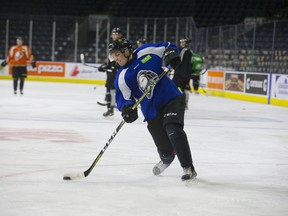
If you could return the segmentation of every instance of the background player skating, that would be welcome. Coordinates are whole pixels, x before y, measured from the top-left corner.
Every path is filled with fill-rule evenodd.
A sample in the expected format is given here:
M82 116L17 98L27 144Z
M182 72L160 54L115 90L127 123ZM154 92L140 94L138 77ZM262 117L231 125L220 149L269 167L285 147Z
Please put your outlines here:
M116 62L110 59L108 59L108 63L106 63L102 65L97 69L102 72L106 72L107 75L105 87L106 87L106 92L105 99L107 103L107 111L103 113L103 116L112 116L114 115L115 99L115 91L114 82L115 78L118 68L118 66ZM120 28L113 28L111 32L111 37L113 41L122 38L122 32Z
M137 48L138 48L147 43L146 39L144 38L139 38L136 43Z
M188 109L188 104L190 88L190 81L192 77L193 70L192 69L192 56L193 52L192 51L189 47L191 40L188 38L183 38L181 39L180 40L180 52L181 62L175 70L173 78L173 80L175 83L181 90L184 94L185 97L186 109Z

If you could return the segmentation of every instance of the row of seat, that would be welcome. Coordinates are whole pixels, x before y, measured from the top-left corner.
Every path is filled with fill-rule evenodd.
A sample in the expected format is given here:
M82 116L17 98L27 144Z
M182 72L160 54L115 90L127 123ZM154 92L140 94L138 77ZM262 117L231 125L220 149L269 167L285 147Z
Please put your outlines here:
M225 68L230 69L244 71L264 72L283 73L287 73L288 61L287 50L276 50L274 51L268 50L223 50L212 49L207 51L207 55L206 56L209 67L215 68L221 66Z
M18 14L20 13L29 15L44 14L52 16L56 15L61 16L86 16L89 14L108 14L112 16L125 17L174 17L193 16L198 27L204 27L214 25L219 25L234 24L242 22L245 17L272 17L284 8L288 6L286 0L232 0L200 0L202 1L194 0L160 0L156 1L114 0L107 1L103 0L87 0L83 1L79 0L68 0L32 1L15 0L11 1L5 1L1 2L1 11L5 14Z
M56 42L54 54L52 52L52 28L53 20L49 16L46 21L42 16L41 19L33 19L33 30L32 49L33 53L37 59L50 61L54 55L56 61L74 61L74 44L73 40L75 28L75 18L69 19L69 21L57 21L56 26ZM228 58L224 55L222 60L221 55L224 48L228 43L231 51L235 42L235 38L233 34L229 36L229 40L222 40L222 45L219 47L219 38L223 37L223 33L219 32L216 27L215 33L208 42L208 47L201 46L206 55L206 49L211 51L208 61L214 61L210 64L215 64L223 60L230 61L234 59ZM154 20L136 19L130 19L129 39L134 44L138 38L144 36L144 25L146 21L149 25L147 27L147 39L149 43L153 42ZM272 36L274 23L262 25L257 26L257 30L255 47L258 51L272 49ZM157 20L157 33L156 42L160 42L164 40L164 36L165 24L168 23L166 40L178 43L176 40L175 27L178 19L167 18ZM17 21L9 22L9 45L14 44L16 35L22 35L27 44L29 38L29 30L27 34L27 25L29 28L30 19L23 19ZM91 37L87 37L87 41L79 46L77 58L80 62L79 55L82 52L91 57L87 58L87 62L95 62L96 55L95 32L91 32ZM276 35L281 35L281 37L276 37L274 47L277 51L288 50L288 45L285 35L288 35L288 21L284 22L277 22ZM237 37L236 45L236 50L251 50L253 38L253 29L246 32L241 31ZM0 21L0 58L4 58L6 27L6 18ZM100 62L106 61L107 57L106 53L107 41L106 35L102 35L97 53ZM117 26L122 28L125 36L126 32L127 19L111 19L111 26ZM180 18L180 26L186 25L188 19ZM182 32L180 36L184 36L182 27ZM258 38L258 34L263 36ZM215 59L218 54L220 57ZM212 53L216 50L218 53ZM235 48L233 52L235 53Z

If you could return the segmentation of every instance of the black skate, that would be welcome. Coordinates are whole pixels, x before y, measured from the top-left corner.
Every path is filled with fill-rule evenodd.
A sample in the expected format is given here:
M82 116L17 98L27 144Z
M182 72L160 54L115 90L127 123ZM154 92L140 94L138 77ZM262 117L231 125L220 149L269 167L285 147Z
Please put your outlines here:
M105 117L112 116L114 115L114 110L110 108L106 111L108 112L103 113L104 118Z
M191 168L192 167L186 167L188 168L183 168L183 173L184 173L182 177L181 176L182 181L190 180L196 178L197 174L195 170L193 168L193 172Z

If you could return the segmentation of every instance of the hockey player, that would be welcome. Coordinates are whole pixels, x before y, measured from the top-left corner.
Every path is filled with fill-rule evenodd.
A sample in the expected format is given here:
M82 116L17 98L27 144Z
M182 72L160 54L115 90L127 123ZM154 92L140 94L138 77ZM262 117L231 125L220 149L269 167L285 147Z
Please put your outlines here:
M183 38L181 39L180 40L180 49L181 49L180 53L181 61L180 65L176 68L174 73L173 80L177 86L181 89L185 96L186 109L188 109L189 94L190 90L190 86L189 84L192 77L193 70L192 69L192 55L193 53L189 48L191 41L189 38Z
M195 94L199 94L198 91L200 84L200 76L206 72L206 58L200 54L194 53L193 52L192 59L192 77L193 83L192 83L194 90Z
M139 38L136 43L137 47L138 48L143 45L147 43L146 39L144 38Z
M108 63L102 65L97 69L102 72L106 72L107 74L106 82L105 86L106 88L106 92L105 99L107 103L107 111L103 113L103 116L107 117L108 116L112 116L114 115L115 99L115 90L114 83L116 72L117 74L118 67L117 63L115 61L111 61L109 58ZM113 41L122 38L122 32L120 28L113 28L111 33L111 37Z
M183 129L184 125L184 119L185 101L182 93L168 76L164 76L152 89L150 94L147 95L140 104L143 115L148 124L148 129L156 145L161 161L154 166L153 171L154 175L159 175L171 164L174 159L176 153L184 172L182 181L194 178L198 175L194 168L190 149L186 134ZM157 79L159 74L163 71L162 66L162 56L166 66L169 65L174 68L179 64L180 58L176 46L166 42L159 44L149 44L144 45L132 52L132 45L128 40L120 39L109 45L109 51L110 55L120 66L115 80L116 96L116 102L118 109L122 112L122 116L125 122L130 123L134 122L138 117L137 109L132 109L135 101L141 97L146 89L152 87L148 84L153 82L153 80Z
M17 37L16 40L17 45L14 45L10 48L9 53L6 59L1 64L2 67L4 67L8 64L11 65L12 69L13 84L14 94L17 94L18 80L20 80L20 94L23 95L24 83L25 79L27 76L27 64L31 64L34 69L36 67L36 63L32 54L28 46L23 45L23 41L22 37Z

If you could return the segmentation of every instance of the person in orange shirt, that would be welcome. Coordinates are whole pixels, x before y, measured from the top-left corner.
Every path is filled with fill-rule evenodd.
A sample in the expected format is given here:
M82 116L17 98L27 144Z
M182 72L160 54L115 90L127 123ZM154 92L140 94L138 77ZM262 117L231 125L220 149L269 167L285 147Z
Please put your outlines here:
M26 76L27 78L27 64L31 64L34 69L36 67L36 63L32 54L28 46L23 45L23 41L22 37L17 37L16 41L18 45L14 45L10 48L9 53L6 59L1 64L2 67L5 67L8 63L12 68L13 86L14 90L14 94L17 94L18 81L20 78L20 92L22 96L23 94L24 83Z

